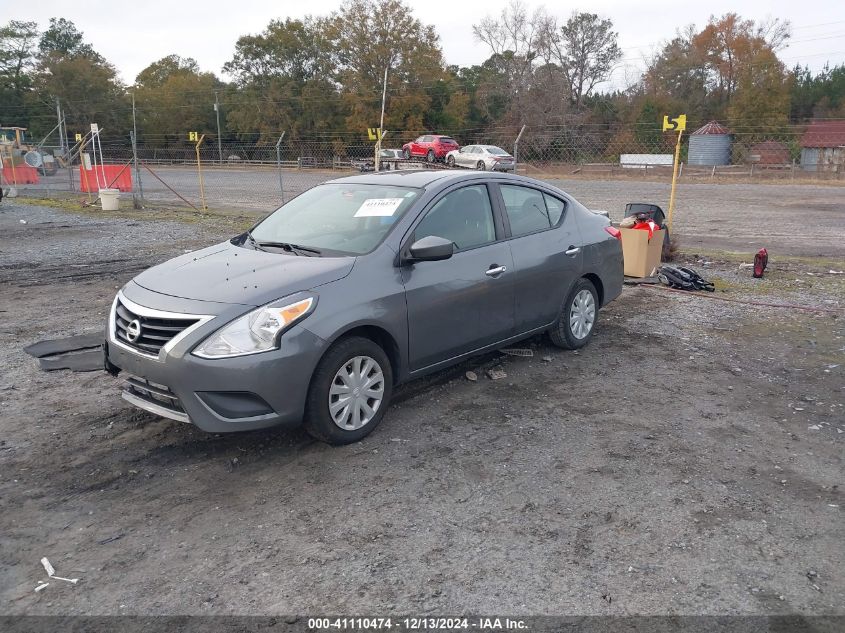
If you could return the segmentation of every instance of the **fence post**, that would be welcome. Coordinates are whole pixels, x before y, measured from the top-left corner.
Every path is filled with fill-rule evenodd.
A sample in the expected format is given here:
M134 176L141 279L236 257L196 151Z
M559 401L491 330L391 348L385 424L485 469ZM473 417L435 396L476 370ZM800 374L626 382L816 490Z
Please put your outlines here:
M514 174L517 174L518 158L518 152L519 144L521 137L526 129L526 125L523 125L514 143Z
M282 205L284 202L283 176L281 164L281 159L280 146L286 133L283 131L276 144L276 157L278 174L279 178L280 194Z
M205 134L200 136L200 137L196 145L197 168L201 199L201 206L203 210L207 210L207 206L205 200L203 176L201 168L200 147L204 140Z
M135 104L135 93L133 89L132 94L132 108L133 128L131 137L135 175L138 191L138 195L136 199L135 188L133 186L133 207L136 209L141 208L141 204L138 200L143 201L143 192L139 165L137 153L137 128Z

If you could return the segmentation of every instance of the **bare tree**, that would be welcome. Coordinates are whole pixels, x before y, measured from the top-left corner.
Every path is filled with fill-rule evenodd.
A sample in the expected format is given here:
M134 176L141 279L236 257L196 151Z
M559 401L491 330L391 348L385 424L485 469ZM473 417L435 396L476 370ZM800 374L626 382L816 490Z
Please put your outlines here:
M540 58L542 35L550 18L542 6L531 12L526 4L519 0L511 0L498 17L486 16L477 24L473 26L473 32L476 39L489 47L495 66L503 68L507 83L500 88L508 95L512 112L520 117L531 85L534 66Z
M542 42L547 58L560 66L568 80L572 102L578 108L582 107L584 98L590 95L595 87L606 80L623 54L617 43L618 34L614 31L612 21L590 13L574 13L559 30L553 23L546 29Z
M756 35L764 40L773 51L778 51L788 46L788 41L791 37L791 25L790 21L769 17L758 24L756 28Z

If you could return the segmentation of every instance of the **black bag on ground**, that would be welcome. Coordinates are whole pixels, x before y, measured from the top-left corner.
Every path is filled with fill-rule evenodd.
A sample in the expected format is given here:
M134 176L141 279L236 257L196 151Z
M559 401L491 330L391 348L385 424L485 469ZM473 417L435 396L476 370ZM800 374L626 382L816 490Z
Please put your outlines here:
M660 282L672 288L691 291L703 290L711 292L715 292L715 287L713 283L702 278L695 270L681 266L661 265L658 270L658 278Z

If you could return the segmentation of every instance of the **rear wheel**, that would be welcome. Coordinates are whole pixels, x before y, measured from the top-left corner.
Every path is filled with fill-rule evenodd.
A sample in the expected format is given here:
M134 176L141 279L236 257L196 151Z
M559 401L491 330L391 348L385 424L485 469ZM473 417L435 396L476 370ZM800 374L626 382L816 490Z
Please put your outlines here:
M485 171L486 169L486 165L484 161L478 161L477 166L477 170L481 171Z
M323 357L313 375L307 401L304 426L307 432L315 438L334 445L348 444L359 440L367 435L380 423L386 412L392 393L392 370L388 357L380 346L371 340L363 337L350 337L335 344Z
M563 304L558 320L550 332L551 341L557 346L566 349L577 349L586 345L592 336L598 316L598 298L594 285L589 280L582 278L573 287Z

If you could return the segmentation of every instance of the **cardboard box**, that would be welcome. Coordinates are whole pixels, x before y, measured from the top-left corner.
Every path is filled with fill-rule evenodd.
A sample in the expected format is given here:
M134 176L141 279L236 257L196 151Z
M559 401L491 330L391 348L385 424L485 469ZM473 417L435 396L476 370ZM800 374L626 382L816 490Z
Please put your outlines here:
M651 276L653 270L660 265L664 235L663 230L654 231L650 241L646 230L620 228L622 241L624 264L624 275L639 278Z

